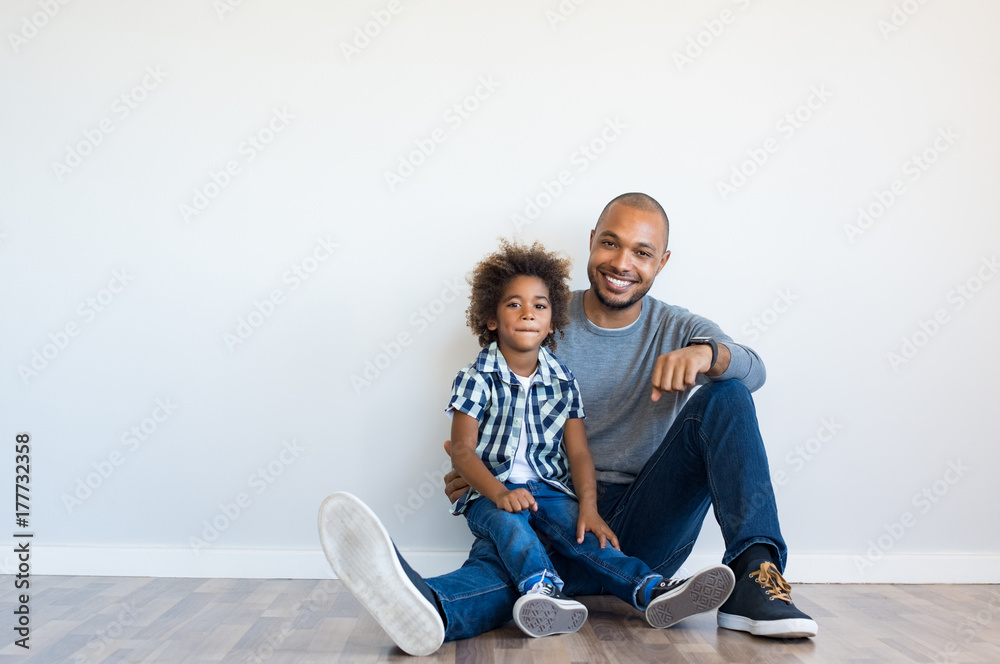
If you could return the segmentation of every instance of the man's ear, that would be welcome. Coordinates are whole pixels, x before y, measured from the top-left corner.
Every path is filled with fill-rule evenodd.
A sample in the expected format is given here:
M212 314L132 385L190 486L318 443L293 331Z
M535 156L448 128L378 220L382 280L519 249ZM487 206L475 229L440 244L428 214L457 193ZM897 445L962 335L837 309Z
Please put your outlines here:
M660 261L656 271L657 276L664 267L669 259L671 254L670 250L666 250Z

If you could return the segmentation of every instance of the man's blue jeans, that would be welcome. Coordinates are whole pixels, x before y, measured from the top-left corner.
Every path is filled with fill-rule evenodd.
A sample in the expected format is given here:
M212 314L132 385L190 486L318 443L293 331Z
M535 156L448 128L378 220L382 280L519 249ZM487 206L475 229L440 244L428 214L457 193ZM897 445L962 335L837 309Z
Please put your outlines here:
M599 581L604 589L637 608L635 593L653 579L659 581L660 575L654 573L638 558L628 556L609 545L602 549L594 533L586 532L583 544L577 542L576 534L580 504L574 498L540 481L530 481L524 484L504 483L508 489L525 488L532 494L538 507L537 511L526 510L518 513L507 513L484 496L472 501L465 512L470 530L479 538L486 538L494 543L500 561L520 595L528 590L527 581L544 574L561 590L564 585L539 536L543 535L554 551L580 568L580 573Z
M767 461L751 395L739 381L729 380L703 385L689 399L659 446L631 485L598 484L598 510L618 537L623 551L644 561L654 572L669 579L689 555L709 507L713 505L726 545L722 563L728 563L754 543L767 543L776 549L783 570L788 550L781 535ZM519 595L508 576L492 540L478 537L461 569L426 581L437 595L445 616L446 640L469 638L503 625L511 619L513 605ZM580 565L553 552L552 559L569 595L604 593L607 588L591 579Z

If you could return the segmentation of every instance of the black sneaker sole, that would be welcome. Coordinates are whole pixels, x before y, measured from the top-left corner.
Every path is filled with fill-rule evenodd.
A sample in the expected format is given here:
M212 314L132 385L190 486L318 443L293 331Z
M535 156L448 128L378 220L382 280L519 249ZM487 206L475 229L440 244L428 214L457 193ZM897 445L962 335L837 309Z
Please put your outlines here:
M515 604L513 613L515 622L522 631L533 637L540 637L556 634L577 632L587 620L588 612L585 606L573 600L566 601L535 595L524 595Z
M660 629L669 627L691 616L718 608L727 600L735 584L734 574L727 565L718 565L701 570L672 592L661 595L650 602L645 613L647 621L651 626Z

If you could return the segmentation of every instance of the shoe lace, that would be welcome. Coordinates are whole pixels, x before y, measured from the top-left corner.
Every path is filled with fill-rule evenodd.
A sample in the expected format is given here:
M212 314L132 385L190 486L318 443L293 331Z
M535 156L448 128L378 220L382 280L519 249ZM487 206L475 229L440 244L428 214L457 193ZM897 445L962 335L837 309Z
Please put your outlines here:
M758 584L766 590L770 600L780 599L789 603L793 603L790 595L791 591L791 587L772 562L767 561L761 564L759 570L750 573L749 577L754 578Z
M545 571L543 570L541 579L532 586L533 587L527 592L533 594L554 595L556 591L555 585L545 579Z
M689 578L681 578L679 579L661 580L654 588L657 590L667 591L686 582Z

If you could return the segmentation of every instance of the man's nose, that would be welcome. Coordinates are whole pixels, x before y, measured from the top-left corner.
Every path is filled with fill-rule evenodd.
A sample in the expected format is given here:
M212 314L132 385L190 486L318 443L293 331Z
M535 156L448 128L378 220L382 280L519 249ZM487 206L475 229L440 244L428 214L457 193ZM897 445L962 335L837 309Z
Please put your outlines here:
M611 265L621 272L628 272L631 266L631 261L629 252L623 249L617 252L612 258Z

